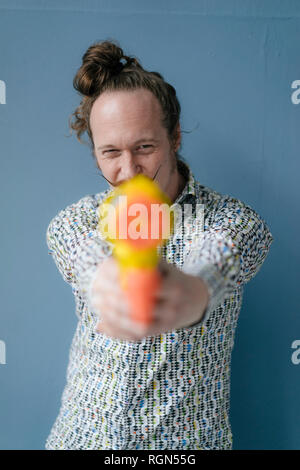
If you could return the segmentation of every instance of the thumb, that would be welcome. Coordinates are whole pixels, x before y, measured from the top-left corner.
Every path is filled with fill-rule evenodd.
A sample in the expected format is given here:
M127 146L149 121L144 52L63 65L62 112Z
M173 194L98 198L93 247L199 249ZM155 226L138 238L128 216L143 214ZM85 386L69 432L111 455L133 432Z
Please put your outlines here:
M158 269L162 276L163 277L167 277L169 272L169 268L168 264L164 259L160 259L160 260L158 264Z

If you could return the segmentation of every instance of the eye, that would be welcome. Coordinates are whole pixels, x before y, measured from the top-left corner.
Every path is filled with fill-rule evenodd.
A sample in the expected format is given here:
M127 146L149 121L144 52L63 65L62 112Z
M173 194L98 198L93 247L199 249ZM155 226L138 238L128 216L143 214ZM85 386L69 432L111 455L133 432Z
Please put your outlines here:
M102 153L107 156L112 157L116 156L116 154L118 151L119 150L112 149L111 150L107 150Z
M152 145L148 144L143 144L141 145L137 148L141 148L143 150L147 150L147 149L152 147Z

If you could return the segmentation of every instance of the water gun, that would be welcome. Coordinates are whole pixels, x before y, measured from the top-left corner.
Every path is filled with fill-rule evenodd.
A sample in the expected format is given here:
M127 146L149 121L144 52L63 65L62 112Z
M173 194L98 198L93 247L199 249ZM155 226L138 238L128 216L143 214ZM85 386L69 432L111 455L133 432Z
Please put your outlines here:
M173 230L174 224L173 212L169 210L172 203L167 195L163 193L156 182L144 175L139 174L120 185L112 191L99 207L99 220L98 227L103 237L112 245L112 253L120 266L120 283L127 297L130 309L130 316L133 321L149 325L153 320L153 311L155 304L155 294L159 290L162 279L158 266L160 257L159 250L167 241Z

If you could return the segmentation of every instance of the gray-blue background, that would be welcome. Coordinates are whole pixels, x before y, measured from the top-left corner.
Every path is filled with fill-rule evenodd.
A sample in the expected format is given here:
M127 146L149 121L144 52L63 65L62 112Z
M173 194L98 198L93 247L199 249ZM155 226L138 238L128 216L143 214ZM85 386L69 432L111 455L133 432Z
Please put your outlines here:
M71 287L64 282L48 253L45 236L48 223L59 211L82 197L106 189L105 182L96 169L89 148L77 142L75 135L68 137L68 117L79 103L79 97L72 87L72 81L85 50L94 41L112 38L118 40L126 53L138 57L146 69L158 71L176 88L182 105L182 127L184 131L182 152L200 183L238 198L249 204L265 218L274 237L270 253L260 272L245 288L244 301L238 325L232 363L231 419L234 449L300 449L300 366L292 363L292 342L300 338L299 303L299 182L300 106L291 102L292 82L300 79L300 0L262 0L158 1L104 1L81 0L27 1L1 0L0 5L0 79L6 83L6 104L0 104L1 200L1 296L0 339L6 342L6 364L0 365L0 449L43 449L45 440L56 417L64 384L70 344L76 326L75 305Z

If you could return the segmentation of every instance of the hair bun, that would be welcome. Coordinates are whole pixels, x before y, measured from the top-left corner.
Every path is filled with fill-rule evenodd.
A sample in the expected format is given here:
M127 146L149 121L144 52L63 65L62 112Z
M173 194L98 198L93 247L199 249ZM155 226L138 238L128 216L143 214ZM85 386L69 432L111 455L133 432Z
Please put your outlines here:
M88 48L82 58L82 64L74 78L73 85L76 90L83 95L87 96L91 96L100 91L103 84L107 80L113 75L120 73L124 67L133 63L138 64L136 59L124 56L123 51L118 45L110 41L96 42ZM125 64L121 62L122 59L127 60Z

